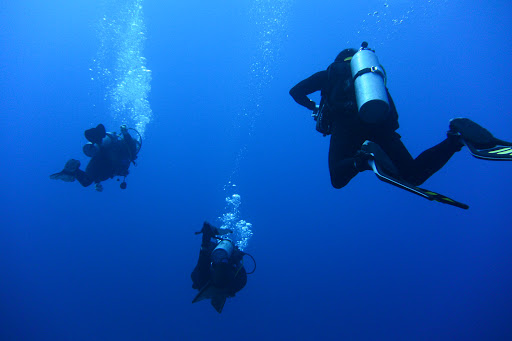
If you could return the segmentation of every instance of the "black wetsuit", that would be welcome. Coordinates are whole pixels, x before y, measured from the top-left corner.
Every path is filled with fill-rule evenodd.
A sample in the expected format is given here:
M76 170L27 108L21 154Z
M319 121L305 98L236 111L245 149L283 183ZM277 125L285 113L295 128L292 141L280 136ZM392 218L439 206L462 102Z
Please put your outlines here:
M76 174L76 178L82 186L86 187L93 183L98 183L117 176L126 176L130 173L128 170L131 162L135 160L138 146L136 141L131 137L129 133L125 132L120 139L115 133L108 133L111 142L105 146L100 144L98 153L92 157L87 166L85 171L77 169Z
M344 79L342 80L344 105L336 105L337 110L332 115L333 120L329 152L329 167L332 186L338 188L344 187L359 171L356 167L356 153L360 150L363 143L367 140L377 143L390 158L396 167L402 179L414 185L420 185L436 172L444 166L454 153L460 150L462 144L454 137L448 136L445 140L420 154L417 158L413 159L401 140L401 136L395 131L399 128L398 115L392 99L388 92L390 111L388 118L384 122L377 124L368 124L359 119L355 97L355 92L350 70L350 64L345 63L346 70L340 73ZM297 103L311 110L315 109L315 103L309 99L308 95L317 91L322 91L322 97L331 90L328 71L321 71L300 82L290 90L290 94Z
M211 254L217 245L217 243L211 241L208 237L203 234L203 239L198 261L196 266L191 274L191 278L193 283L192 288L199 290L211 281L212 277L212 263ZM225 282L228 283L226 289L230 296L234 296L236 292L240 291L247 284L247 274L245 269L242 264L242 253L236 246L229 260L230 270L226 275L227 277Z

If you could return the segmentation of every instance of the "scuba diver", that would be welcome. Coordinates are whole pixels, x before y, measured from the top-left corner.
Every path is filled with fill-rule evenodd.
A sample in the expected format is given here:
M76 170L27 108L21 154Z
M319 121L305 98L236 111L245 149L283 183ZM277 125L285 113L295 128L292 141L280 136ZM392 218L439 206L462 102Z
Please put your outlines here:
M127 128L125 124L120 127L121 133L120 135L114 132L107 132L103 124L99 124L97 127L86 130L84 134L86 138L89 142L83 146L83 151L85 155L91 158L85 170L80 169L80 161L72 159L66 162L64 168L61 172L50 175L50 179L61 180L67 182L72 182L76 179L83 187L87 187L95 182L95 189L101 192L103 189L101 182L106 180L115 176L119 176L123 177L123 181L120 186L121 189L126 189L126 177L129 173L129 167L132 162L135 166L135 161L142 144L142 139L139 133L133 128ZM138 141L132 138L128 131L129 129L134 131L140 136Z
M193 300L192 303L200 301L204 299L210 299L212 305L218 313L222 312L225 302L228 297L234 297L237 292L244 288L247 282L247 275L253 273L255 269L247 273L243 263L243 256L248 255L257 267L252 256L242 251L229 239L217 237L223 235L234 232L228 229L219 229L204 221L202 229L195 234L202 234L202 242L200 250L198 262L193 271L191 277L193 283L192 288L200 291ZM218 240L214 242L212 238Z
M340 52L334 61L326 70L318 72L295 85L289 92L296 102L312 111L316 122L316 129L324 135L331 135L328 160L331 182L334 188L339 189L345 186L360 172L373 169L379 179L418 194L416 190L425 191L416 187L424 182L444 166L453 155L466 145L474 157L490 160L512 160L512 143L497 139L484 128L467 118L455 118L450 121L446 138L435 146L422 152L417 158L413 159L401 140L401 136L396 132L399 127L397 110L386 86L386 72L380 64L374 50L368 49L368 43L364 42L359 50L348 48ZM317 91L321 91L321 100L319 106L307 96ZM448 203L449 200L427 197L427 199Z

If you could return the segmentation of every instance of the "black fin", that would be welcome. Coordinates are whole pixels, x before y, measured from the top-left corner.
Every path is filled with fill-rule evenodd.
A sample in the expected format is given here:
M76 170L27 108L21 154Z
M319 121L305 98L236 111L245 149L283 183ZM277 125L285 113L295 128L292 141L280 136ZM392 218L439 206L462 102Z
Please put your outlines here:
M50 175L50 179L57 180L61 180L67 182L72 182L76 180L75 176L65 171L60 171L62 172L52 174Z
M473 145L481 149L491 148L495 146L497 140L489 131L468 118L455 118L450 121L449 126L452 131L459 133L463 140L469 142Z
M478 149L470 142L463 140L465 144L468 148L471 154L475 157L480 159L496 161L512 161L512 143L504 141L498 140L499 143L494 146L494 147L486 149Z
M380 180L405 190L420 196L426 199L450 205L464 209L468 209L470 207L463 203L457 201L438 193L414 186L405 182L401 180L396 179L384 173L377 165L374 160L369 160L375 174Z
M63 170L61 172L52 174L50 175L50 179L59 180L61 180L67 182L71 182L75 181L76 177L76 173L77 171L80 166L80 161L73 159L69 159L66 163Z
M225 304L226 300L228 296L224 290L217 288L213 285L210 280L199 292L195 297L191 303L195 303L205 299L211 299L211 304L215 309L219 313L221 313Z
M96 128L93 128L86 130L84 134L87 140L92 143L101 144L101 143L103 139L106 135L106 130L103 124L99 124Z
M361 147L362 152L370 153L378 166L379 169L383 171L387 174L394 175L395 177L399 174L398 170L389 157L382 149L378 144L370 141L365 141Z
M215 309L218 313L221 313L225 304L226 300L226 296L216 296L211 299L211 304Z

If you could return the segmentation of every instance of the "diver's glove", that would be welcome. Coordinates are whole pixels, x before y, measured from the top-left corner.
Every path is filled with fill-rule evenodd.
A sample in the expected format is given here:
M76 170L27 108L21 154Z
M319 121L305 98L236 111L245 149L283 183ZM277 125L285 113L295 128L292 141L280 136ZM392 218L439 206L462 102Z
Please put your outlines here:
M315 119L315 121L317 120L320 108L319 105L315 105L315 107L312 112L311 116Z

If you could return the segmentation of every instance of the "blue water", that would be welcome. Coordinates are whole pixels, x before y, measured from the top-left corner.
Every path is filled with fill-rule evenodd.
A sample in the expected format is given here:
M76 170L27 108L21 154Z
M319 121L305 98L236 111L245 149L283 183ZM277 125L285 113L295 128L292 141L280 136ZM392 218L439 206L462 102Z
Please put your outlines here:
M0 240L0 340L512 340L512 228L509 215L512 164L476 160L465 149L423 185L471 205L468 211L428 201L380 182L369 172L360 175L341 191L331 188L327 166L328 140L316 132L309 112L293 102L287 91L299 81L328 66L342 48L358 46L364 39L374 47L388 74L388 85L399 111L402 139L414 156L443 139L450 117L467 116L488 128L499 138L512 139L512 116L509 111L512 89L508 68L512 54L512 4L507 1L307 1L303 0L153 1L131 0L100 1L22 0L5 2L0 8L0 129L2 190ZM197 259L200 237L194 235L205 219L219 226L227 216L246 233L236 235L259 264L246 287L227 303L220 316L206 301L191 305L194 294L189 277ZM72 157L87 162L82 150L84 130L102 122L112 131L124 123L143 131L144 140L137 167L132 167L127 190L121 191L116 180L105 182L103 192L47 178Z

